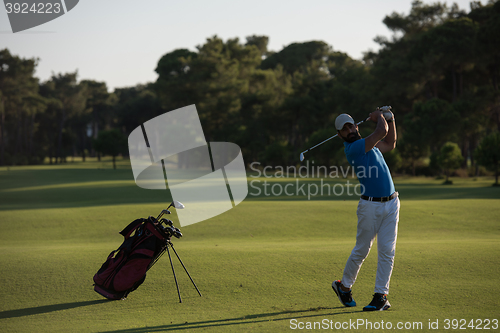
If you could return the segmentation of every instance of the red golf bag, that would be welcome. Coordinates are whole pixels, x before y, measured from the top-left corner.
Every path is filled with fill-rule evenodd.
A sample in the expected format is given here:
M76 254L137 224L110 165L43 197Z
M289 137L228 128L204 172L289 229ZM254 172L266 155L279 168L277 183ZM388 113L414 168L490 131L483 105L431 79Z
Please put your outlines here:
M146 272L151 268L166 249L170 240L170 236L154 217L150 217L147 219L141 218L132 222L124 229L119 233L124 236L124 241L118 249L110 253L107 259L102 266L94 276L94 291L109 299L114 300L126 298L129 293L137 289L144 281L146 277Z

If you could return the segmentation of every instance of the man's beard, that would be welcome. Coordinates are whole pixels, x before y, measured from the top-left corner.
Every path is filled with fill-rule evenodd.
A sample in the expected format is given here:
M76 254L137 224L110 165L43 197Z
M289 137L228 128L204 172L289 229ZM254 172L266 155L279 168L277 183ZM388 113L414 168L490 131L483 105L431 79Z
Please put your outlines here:
M340 136L344 139L345 142L352 143L360 139L361 139L361 137L358 131L357 132L348 134L347 137Z

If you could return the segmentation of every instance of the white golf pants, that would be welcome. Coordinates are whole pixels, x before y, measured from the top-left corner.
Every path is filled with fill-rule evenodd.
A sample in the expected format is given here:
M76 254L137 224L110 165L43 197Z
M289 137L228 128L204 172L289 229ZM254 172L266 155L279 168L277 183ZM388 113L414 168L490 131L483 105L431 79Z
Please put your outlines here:
M398 227L400 202L398 197L388 202L377 202L360 199L357 210L358 221L357 228L356 244L347 262L343 273L342 284L346 287L350 289L355 282L360 269L364 261L369 253L375 237L377 237L378 253L378 262L375 286L375 293L388 294L391 275L393 270Z

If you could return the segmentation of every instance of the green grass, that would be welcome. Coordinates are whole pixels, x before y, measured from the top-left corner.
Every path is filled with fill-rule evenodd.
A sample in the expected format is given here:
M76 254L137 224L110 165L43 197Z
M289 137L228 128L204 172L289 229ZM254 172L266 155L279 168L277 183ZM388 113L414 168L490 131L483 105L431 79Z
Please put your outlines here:
M0 168L0 332L154 332L179 330L189 332L271 332L290 331L290 320L295 319L299 322L351 322L360 319L376 322L422 323L422 331L428 331L429 320L438 321L442 332L447 319L499 319L500 233L500 189L492 187L493 178L454 179L451 186L441 185L442 181L428 178L398 178L394 180L401 195L401 209L396 261L391 284L391 310L381 313L363 313L361 308L371 300L376 268L376 245L364 264L354 289L354 297L360 306L353 308L342 308L330 287L332 281L339 278L355 240L357 198L350 196L290 196L250 195L237 207L212 219L182 228L183 238L173 240L175 247L203 295L199 297L181 266L174 260L183 302L179 303L168 257L164 257L148 274L146 281L124 301L107 301L93 291L92 277L110 252L121 244L122 238L117 232L135 218L158 214L171 199L166 191L142 190L135 185L128 162L121 161L117 170L111 170L109 160L68 163L64 165ZM271 184L293 183L295 179L269 179L263 178L248 178L263 191L262 183L267 180ZM321 184L319 179L299 179L300 183ZM346 184L346 180L328 179L330 184Z

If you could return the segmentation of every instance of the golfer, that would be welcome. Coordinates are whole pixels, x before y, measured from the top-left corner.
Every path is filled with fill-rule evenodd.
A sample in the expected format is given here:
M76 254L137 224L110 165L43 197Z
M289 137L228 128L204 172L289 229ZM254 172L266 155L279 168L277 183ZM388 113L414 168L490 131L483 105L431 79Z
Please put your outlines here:
M339 135L344 140L345 152L348 161L355 168L359 182L364 190L357 207L357 214L358 218L357 227L356 244L345 266L343 273L342 280L334 281L332 287L342 304L347 307L357 306L353 299L351 288L355 282L362 264L368 255L374 240L377 236L378 252L378 262L373 300L362 309L366 311L380 311L389 309L391 305L387 299L394 262L398 225L400 204L398 194L395 190L390 172L382 154L390 151L395 148L397 139L394 117L391 111L382 112L378 109L369 115L370 120L377 124L373 133L365 138L361 138L356 124L351 116L347 114L341 114L336 118L335 125Z

